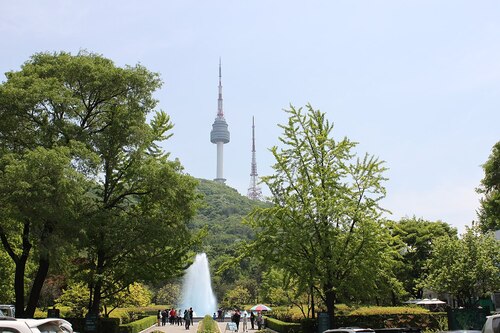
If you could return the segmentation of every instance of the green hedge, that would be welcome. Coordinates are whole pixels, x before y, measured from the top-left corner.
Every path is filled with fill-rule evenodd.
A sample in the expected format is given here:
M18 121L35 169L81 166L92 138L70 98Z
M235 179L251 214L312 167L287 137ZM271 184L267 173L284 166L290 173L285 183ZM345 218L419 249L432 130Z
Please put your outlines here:
M370 328L374 329L381 328L391 328L414 327L424 330L447 330L447 313L435 312L437 313L413 314L401 314L369 315L360 315L338 316L335 317L335 327L346 327L353 326Z
M199 333L218 333L221 331L220 330L217 324L212 318L211 316L207 315L206 315L200 323L199 323L197 331Z
M157 317L155 316L149 316L144 318L124 325L120 325L119 328L119 332L122 333L137 333L145 329L150 327L156 323L157 323Z
M411 327L423 330L431 330L435 331L447 329L447 313L426 313L424 314L389 314L359 315L335 316L335 327L360 327L376 329L389 328L407 328ZM272 330L282 333L300 332L303 333L316 333L317 327L317 322L313 319L303 319L300 323L294 323L284 322L274 318L266 317L266 326Z
M281 333L288 333L297 332L301 331L301 324L297 323L291 323L280 321L280 320L268 317L265 317L265 326L274 331Z

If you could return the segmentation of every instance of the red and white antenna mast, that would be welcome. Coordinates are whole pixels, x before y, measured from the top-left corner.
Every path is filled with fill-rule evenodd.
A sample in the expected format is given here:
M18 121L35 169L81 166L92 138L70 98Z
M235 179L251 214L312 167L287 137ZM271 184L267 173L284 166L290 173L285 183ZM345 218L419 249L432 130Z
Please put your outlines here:
M252 117L252 155L251 170L251 174L250 185L248 189L247 197L253 200L262 200L262 193L261 189L258 185L258 181L257 166L256 160L255 137L255 130L254 117Z

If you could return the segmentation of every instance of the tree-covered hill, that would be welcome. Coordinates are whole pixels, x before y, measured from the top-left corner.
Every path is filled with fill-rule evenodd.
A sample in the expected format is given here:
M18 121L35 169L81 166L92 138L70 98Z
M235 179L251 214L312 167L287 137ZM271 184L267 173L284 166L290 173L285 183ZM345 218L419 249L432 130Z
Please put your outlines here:
M197 214L190 224L191 228L197 230L205 227L208 232L203 242L200 252L205 252L209 259L212 272L214 289L219 299L226 291L250 276L254 281L260 273L259 269L252 264L252 260L243 260L238 266L224 272L219 272L220 266L226 261L237 255L238 245L241 241L250 240L254 235L251 229L241 222L251 212L254 207L265 205L263 202L251 200L240 194L232 188L214 181L199 179L198 189L203 196L204 205L199 209Z

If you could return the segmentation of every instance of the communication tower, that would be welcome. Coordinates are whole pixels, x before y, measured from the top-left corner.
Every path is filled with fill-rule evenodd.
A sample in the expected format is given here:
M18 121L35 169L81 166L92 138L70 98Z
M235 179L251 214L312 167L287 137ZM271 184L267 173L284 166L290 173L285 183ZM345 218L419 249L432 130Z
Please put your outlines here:
M250 185L248 189L247 197L253 200L262 200L262 193L261 189L258 184L258 180L257 167L256 159L255 138L255 128L254 117L252 117L252 155L251 170L251 174Z
M221 61L219 58L219 75L218 98L218 109L217 116L212 126L212 129L210 134L211 142L217 145L217 161L216 178L213 180L224 184L226 180L223 176L223 145L230 141L230 134L228 130L228 125L224 117L223 106L222 92L221 75Z

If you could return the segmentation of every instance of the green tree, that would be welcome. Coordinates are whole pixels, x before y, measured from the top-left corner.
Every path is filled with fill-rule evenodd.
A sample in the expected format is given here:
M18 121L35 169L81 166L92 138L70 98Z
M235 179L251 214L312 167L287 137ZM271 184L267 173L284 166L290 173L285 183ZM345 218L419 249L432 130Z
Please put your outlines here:
M357 159L353 151L356 144L345 138L338 141L332 138L333 125L326 119L324 114L307 105L307 114L302 113L302 108L286 110L289 115L288 124L280 126L285 133L279 138L284 148L273 147L271 151L275 158L274 175L263 177L263 181L271 190L273 207L256 209L249 218L249 223L257 233L255 241L248 246L247 250L256 255L268 265L288 272L297 282L316 289L326 306L330 319L330 327L334 326L334 306L341 292L352 297L361 294L377 295L377 275L395 255L389 245L391 238L380 218L382 211L378 203L385 195L383 172L385 168L382 162L369 155Z
M86 307L88 303L88 290L87 286L83 283L75 283L69 285L62 293L60 297L56 301L58 305L65 306L69 308L69 312L67 315L71 317L80 317L80 318L84 316Z
M109 317L109 314L114 310L118 308L129 307L143 307L147 306L151 303L152 293L143 285L139 283L133 283L126 288L118 293L114 294L113 297L108 298L103 302L104 314L105 317Z
M14 302L15 296L13 285L15 268L14 264L6 252L0 250L0 281L4 282L0 285L0 303L5 304L10 304Z
M81 199L84 192L86 183L82 176L71 167L71 159L70 150L64 146L51 149L39 147L24 154L6 154L0 157L0 200L3 209L0 218L0 237L4 249L15 265L14 287L15 295L16 315L22 317L32 317L36 308L42 287L49 270L50 262L56 260L57 253L68 243L70 235L79 232L72 223L81 207ZM25 307L25 280L30 262L36 263L35 274L28 296L28 300Z
M260 288L264 301L274 305L288 305L292 304L298 307L301 311L304 318L310 317L312 309L311 307L313 294L312 296L311 291L308 285L304 285L303 281L298 281L293 279L290 274L281 270L271 269L263 275L263 280Z
M500 140L492 147L492 152L487 161L483 166L485 177L481 180L481 184L477 191L477 192L482 194L481 205L478 212L479 223L483 231L490 231L500 230Z
M227 292L225 298L222 302L222 306L226 308L242 308L245 304L249 304L250 300L250 294L248 290L243 286L237 285L232 289Z
M154 297L155 304L162 305L166 305L169 307L179 304L181 291L181 284L179 280L174 282L170 282L159 288Z
M157 144L171 136L172 123L164 112L155 110L157 102L151 95L161 84L158 74L150 72L142 66L119 68L110 60L92 53L82 52L75 56L65 53L53 54L43 53L34 55L22 67L21 71L7 73L7 81L0 86L0 116L4 121L0 125L0 153L25 154L39 146L49 149L61 146L72 147L71 167L86 178L81 184L90 184L84 195L85 204L71 225L78 226L80 233L74 233L81 256L72 261L78 264L76 277L84 281L90 290L89 312L99 313L102 300L113 297L135 281L149 281L174 277L184 268L189 250L195 240L187 228L187 223L194 215L198 195L195 191L196 181L185 174L179 162L170 160Z
M405 291L413 297L417 299L423 298L423 288L418 285L420 279L426 276L425 264L426 260L430 257L434 240L442 236L457 237L457 231L448 224L440 221L433 222L424 220L420 218L413 217L411 218L403 218L392 227L392 234L397 237L402 241L401 254L401 265L397 270L397 277L403 283Z
M429 274L422 283L423 286L437 292L445 292L455 296L460 306L469 307L474 305L478 298L488 296L500 286L500 268L498 264L500 260L500 244L491 232L486 234L481 234L477 228L468 228L465 234L459 239L454 237L444 236L439 238L434 241L431 255L426 264Z

